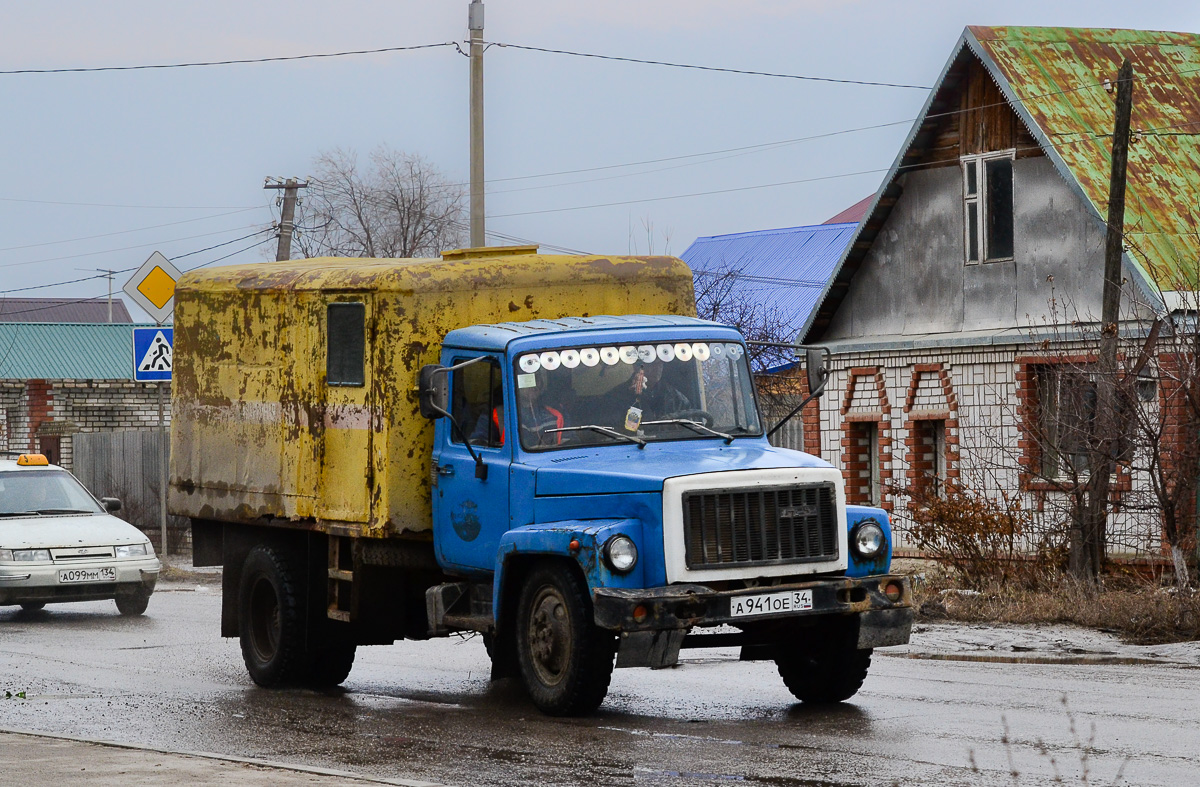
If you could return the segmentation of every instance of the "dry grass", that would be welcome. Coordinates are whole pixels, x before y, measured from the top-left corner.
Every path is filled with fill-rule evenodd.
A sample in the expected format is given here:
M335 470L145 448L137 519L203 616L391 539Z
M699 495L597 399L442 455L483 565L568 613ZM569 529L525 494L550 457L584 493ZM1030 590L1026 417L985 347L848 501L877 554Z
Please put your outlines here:
M919 620L1029 624L1073 624L1115 633L1127 642L1144 645L1196 640L1200 639L1200 593L1127 581L1100 591L1067 578L1043 582L1039 588L994 587L980 592L958 590L945 576L928 576L926 581L917 583L914 594Z

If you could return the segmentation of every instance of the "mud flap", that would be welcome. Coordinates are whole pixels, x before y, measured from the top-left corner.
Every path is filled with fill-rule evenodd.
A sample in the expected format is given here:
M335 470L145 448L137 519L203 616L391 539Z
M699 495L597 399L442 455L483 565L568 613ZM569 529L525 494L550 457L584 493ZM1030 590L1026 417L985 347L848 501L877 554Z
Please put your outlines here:
M678 661L679 651L685 635L684 630L658 630L654 631L623 632L620 636L616 668L633 667L648 667L655 669L675 666Z
M873 610L861 613L859 617L859 625L857 649L863 650L889 646L907 644L910 639L914 613L912 608L896 608L898 609Z

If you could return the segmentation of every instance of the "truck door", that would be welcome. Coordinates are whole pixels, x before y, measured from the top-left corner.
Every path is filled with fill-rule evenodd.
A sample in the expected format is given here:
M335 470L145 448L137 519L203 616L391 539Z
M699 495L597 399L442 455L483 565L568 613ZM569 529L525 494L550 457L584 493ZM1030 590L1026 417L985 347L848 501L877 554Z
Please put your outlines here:
M439 560L445 567L493 571L500 536L509 528L509 470L515 436L508 431L511 393L503 382L504 374L498 358L477 352L462 352L449 359L455 365L481 355L486 358L452 373L450 381L451 412L463 431L460 435L446 418L440 420L435 431L434 470L436 477L433 499L435 539ZM477 478L476 465L463 439L468 440L487 468L486 479Z
M322 455L318 501L318 515L324 519L363 523L370 521L371 447L373 436L371 409L371 366L367 361L367 336L371 323L371 303L368 295L356 293L336 296L326 304L325 325L326 366L322 439Z

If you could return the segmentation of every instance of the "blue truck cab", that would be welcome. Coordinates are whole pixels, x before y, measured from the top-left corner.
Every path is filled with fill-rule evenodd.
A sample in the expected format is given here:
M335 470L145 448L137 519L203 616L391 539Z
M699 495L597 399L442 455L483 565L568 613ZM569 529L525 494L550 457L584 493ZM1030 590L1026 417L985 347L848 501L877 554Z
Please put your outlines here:
M440 363L421 370L421 412L435 421L431 467L434 553L447 580L426 590L427 615L433 636L467 629L483 633L493 660L494 676L519 675L536 705L552 715L588 712L603 702L614 667L673 667L683 647L739 647L743 660L774 660L787 687L803 702L839 702L855 694L866 676L873 648L907 643L913 619L908 579L890 573L892 533L884 510L846 504L841 472L820 458L768 443L743 336L729 327L689 317L632 315L570 318L470 326L446 334Z

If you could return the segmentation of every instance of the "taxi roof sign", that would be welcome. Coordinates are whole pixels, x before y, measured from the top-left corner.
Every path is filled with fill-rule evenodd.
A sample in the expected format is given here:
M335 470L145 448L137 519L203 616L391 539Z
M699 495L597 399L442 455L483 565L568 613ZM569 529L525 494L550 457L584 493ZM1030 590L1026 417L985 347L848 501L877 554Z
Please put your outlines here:
M173 311L175 283L183 274L164 256L156 250L124 285L123 291L158 323L162 324Z

